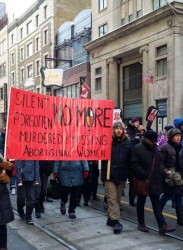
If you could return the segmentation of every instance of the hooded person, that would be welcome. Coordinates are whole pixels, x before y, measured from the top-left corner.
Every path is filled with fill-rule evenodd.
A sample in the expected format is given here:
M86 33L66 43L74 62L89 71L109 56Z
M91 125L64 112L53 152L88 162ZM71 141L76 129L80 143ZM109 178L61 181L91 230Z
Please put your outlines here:
M180 158L180 153L182 148L181 141L181 132L178 128L173 128L169 130L167 134L168 142L162 146L160 150L161 160L161 164L164 169L165 169L166 175L165 183L164 188L164 194L168 197L174 197L176 211L177 217L177 223L182 226L183 226L183 206L182 202L183 188L183 170ZM162 198L161 200L162 208L164 207L166 203L164 205L162 202ZM173 178L171 177L174 176Z
M106 195L108 207L107 215L108 213L107 226L113 227L113 232L116 234L121 232L123 228L122 224L120 222L120 206L121 196L124 191L125 182L128 178L130 166L130 143L128 138L125 134L124 130L125 130L124 124L121 122L115 122L113 125L113 132L111 152L111 159L107 161L108 160L102 160L101 165L101 180L103 181L106 192Z
M180 130L182 139L181 138L181 143L183 146L183 118L175 118L174 121L174 127Z

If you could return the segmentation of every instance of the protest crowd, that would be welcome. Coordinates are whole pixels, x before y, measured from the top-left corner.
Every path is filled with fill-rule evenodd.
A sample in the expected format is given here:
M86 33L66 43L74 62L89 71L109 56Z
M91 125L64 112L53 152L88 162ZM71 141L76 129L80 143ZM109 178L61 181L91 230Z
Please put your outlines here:
M164 127L164 131L159 134L150 128L153 120L150 120L151 124L145 125L140 124L139 119L134 117L126 126L115 112L115 120L113 123L111 156L111 160L101 160L101 169L99 169L99 161L86 160L78 161L49 161L3 159L6 128L1 130L0 139L0 148L1 152L0 167L0 249L7 249L7 231L6 224L14 220L13 212L11 207L10 196L17 195L17 209L20 219L25 221L29 225L35 224L31 216L35 210L35 217L41 220L41 214L45 212L44 201L53 202L54 195L60 197L60 212L62 217L68 213L69 219L75 219L77 216L77 208L80 204L82 195L83 197L85 209L87 209L88 203L91 199L98 201L97 191L99 177L101 179L105 192L104 202L107 213L106 225L112 228L114 234L122 233L123 227L120 214L121 208L120 203L122 194L124 194L126 185L129 184L129 205L136 208L136 215L138 223L138 230L147 233L149 230L145 222L145 217L144 208L147 196L149 196L158 226L160 235L164 235L175 230L167 224L162 212L168 200L172 200L172 205L174 206L178 224L183 227L183 206L182 202L183 190L183 118L178 118L174 119L174 124L168 124ZM50 187L51 181L55 186L51 191Z

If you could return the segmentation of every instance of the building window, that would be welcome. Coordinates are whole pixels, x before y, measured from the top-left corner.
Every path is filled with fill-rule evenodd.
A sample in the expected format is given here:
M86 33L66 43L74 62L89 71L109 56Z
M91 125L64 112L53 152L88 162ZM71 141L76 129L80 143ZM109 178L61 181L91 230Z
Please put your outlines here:
M102 90L102 67L99 67L95 69L95 77L96 75L95 80L95 91L99 91Z
M0 66L0 77L4 77L6 74L6 64L5 63L1 65Z
M14 42L14 34L12 34L11 37L11 43L13 46Z
M29 43L27 46L27 57L28 57L32 56L33 52L33 48L32 43Z
M14 65L15 63L15 54L13 52L11 55L11 65Z
M44 33L44 45L47 45L48 43L48 30L45 30Z
M99 67L95 69L95 75L98 75L102 73L102 69L103 68Z
M21 83L25 82L24 81L24 69L21 69L20 74L21 79Z
M45 55L44 57L45 67L47 67L48 63L48 59L47 61L48 55Z
M44 19L48 18L47 17L47 6L45 6L44 9Z
M3 92L4 92L2 87L1 89L0 87L0 100L3 100L4 99Z
M100 37L106 34L107 32L107 24L105 24L99 27L99 37Z
M72 84L74 85L70 85L68 86L63 88L63 96L67 98L79 98L80 96L80 84Z
M123 87L124 85L124 90L128 90L133 89L142 88L142 65L140 63L136 63L128 66L124 67L124 82Z
M95 79L95 91L101 91L102 87L102 78L100 77L96 78Z
M133 14L132 14L130 15L129 16L129 22L133 21L134 17L133 19Z
M103 10L103 9L107 8L107 0L99 0L99 11Z
M159 60L157 60L157 76L160 77L158 76L163 76L167 75L167 58Z
M23 61L24 59L24 49L22 47L20 50L20 61Z
M167 0L153 0L153 9L155 10L167 4L166 1Z
M124 105L132 104L137 103L141 103L142 101L142 64L138 63L133 64L123 67L123 81L122 85L123 91L123 101Z
M140 10L138 11L137 12L137 18L141 17L142 15L142 11Z
M15 73L13 71L11 74L11 81L12 85L15 85Z
M163 45L163 46L157 48L157 57L162 56L168 55L167 54L167 45Z
M163 76L167 75L167 45L163 45L165 46L158 47L156 51L156 59L157 73L158 78L159 76Z
M1 42L0 45L0 55L4 54L6 50L6 44L5 40Z
M125 25L125 18L124 18L122 19L121 20L121 26Z
M36 76L39 76L40 72L40 62L38 61L36 61Z
M20 37L22 40L23 36L23 28L21 28L20 31Z
M39 51L40 47L39 49L39 37L37 37L35 43L36 43L35 48L36 46L36 52Z
M31 20L28 24L27 22L27 35L30 34L32 25L32 21Z
M3 75L3 68L1 64L0 66L0 77L4 76Z
M39 15L36 15L36 27L40 26L39 25Z
M33 78L33 69L32 64L28 66L27 67L27 77L29 78Z

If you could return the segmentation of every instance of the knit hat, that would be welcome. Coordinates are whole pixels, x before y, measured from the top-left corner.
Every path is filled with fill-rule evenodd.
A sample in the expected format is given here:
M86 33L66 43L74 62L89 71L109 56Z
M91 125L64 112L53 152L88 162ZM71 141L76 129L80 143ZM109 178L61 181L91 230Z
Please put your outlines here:
M119 122L115 122L113 125L113 129L118 128L120 127L124 129L125 128L124 123L117 121Z
M164 128L167 132L168 131L173 128L174 128L172 125L168 124L166 124Z
M137 129L139 131L140 131L144 130L145 132L145 128L141 125L139 125Z
M151 130L147 130L144 134L144 138L148 139L153 142L156 142L158 137L158 135L155 131Z
M135 123L136 122L140 120L137 118L132 118L131 123Z
M181 136L181 131L180 130L176 128L173 128L169 130L167 134L168 139L172 139L175 135L180 134Z

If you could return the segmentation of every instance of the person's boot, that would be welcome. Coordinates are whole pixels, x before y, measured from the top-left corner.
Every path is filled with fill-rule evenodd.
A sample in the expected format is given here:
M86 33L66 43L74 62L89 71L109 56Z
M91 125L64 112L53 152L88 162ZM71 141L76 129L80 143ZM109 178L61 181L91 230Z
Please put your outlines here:
M138 224L138 230L144 232L149 232L149 230L145 224Z
M22 220L25 220L26 218L26 216L23 208L18 207L18 209L17 210L19 215Z
M177 222L178 225L183 226L183 208L181 205L180 207L176 207Z
M172 228L165 224L164 226L163 224L163 226L159 228L159 234L161 235L165 235L166 233L170 233L175 231L175 228Z
M37 218L41 218L40 205L40 203L38 199L35 204L35 217Z
M123 227L121 223L118 221L117 220L114 226L114 229L113 230L114 234L118 234L122 231Z
M66 213L66 204L63 202L61 202L60 205L60 211L62 215L65 215Z
M40 204L40 212L43 213L44 213L44 208L43 201L41 201Z
M34 223L32 219L32 215L31 217L33 211L33 207L30 206L26 206L26 223L29 225L34 225Z

